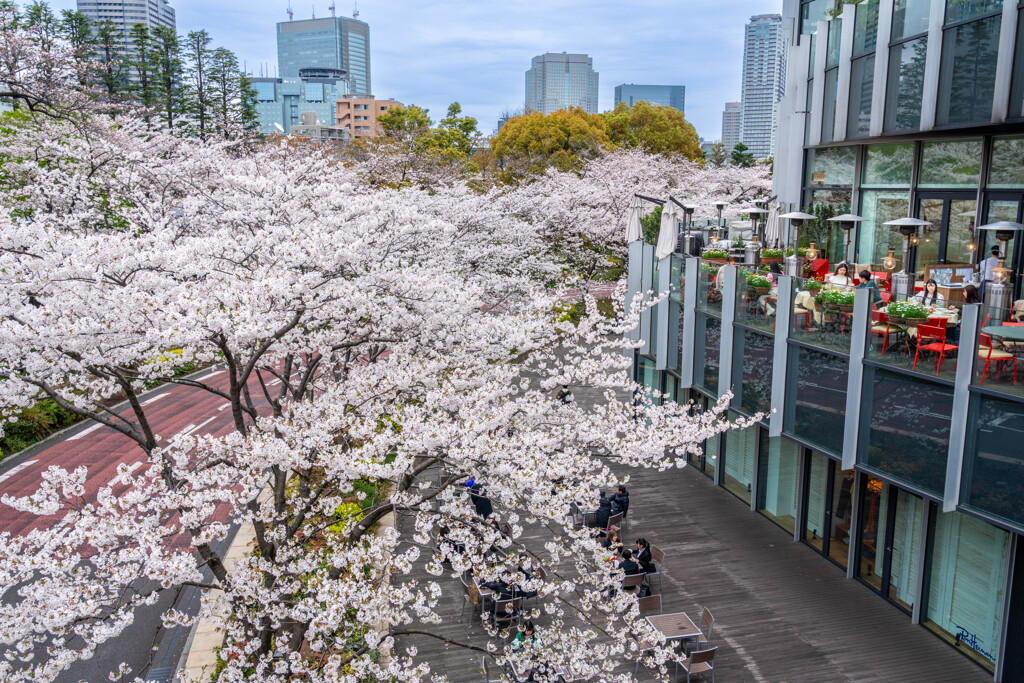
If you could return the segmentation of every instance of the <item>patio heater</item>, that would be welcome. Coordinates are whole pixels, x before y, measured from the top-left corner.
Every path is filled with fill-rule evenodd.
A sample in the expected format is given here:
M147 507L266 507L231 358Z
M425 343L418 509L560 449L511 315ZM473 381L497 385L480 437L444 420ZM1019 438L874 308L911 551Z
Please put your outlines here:
M922 227L931 227L931 223L918 218L906 217L883 223L888 226L896 227L903 236L902 267L901 271L892 275L891 290L894 296L908 299L914 296L915 292L914 281L914 274L907 270L908 256L912 242L917 245L917 237L918 229Z
M743 212L749 214L751 218L752 235L751 240L746 246L744 252L744 262L755 267L760 266L760 258L761 244L764 238L765 218L769 212L762 208L755 206L755 207L743 210Z
M799 232L802 227L804 221L813 220L815 216L799 211L779 215L779 219L789 219L793 232L792 244L793 254L784 258L784 274L798 278L803 277L803 260L799 254Z
M695 238L691 233L693 222L693 216L696 206L688 204L683 206L684 216L684 229L685 233L684 240L684 253L694 256L700 256L695 253L694 244Z
M977 230L991 231L1000 243L1000 251L1002 256L999 260L998 267L992 270L993 279L985 284L984 305L992 309L991 313L996 319L1004 320L1012 301L1012 288L1010 282L1011 270L1005 266L1010 240L1014 238L1018 232L1024 231L1024 224L1002 221L978 227Z
M850 247L852 240L852 232L857 224L865 220L864 218L853 214L844 214L827 220L832 223L838 223L844 232L844 248L843 255L844 261L848 264L852 264L852 255Z
M723 211L727 203L722 201L719 201L714 204L717 210L717 225L714 234L714 240L717 241L722 239L722 234L724 230L723 219Z

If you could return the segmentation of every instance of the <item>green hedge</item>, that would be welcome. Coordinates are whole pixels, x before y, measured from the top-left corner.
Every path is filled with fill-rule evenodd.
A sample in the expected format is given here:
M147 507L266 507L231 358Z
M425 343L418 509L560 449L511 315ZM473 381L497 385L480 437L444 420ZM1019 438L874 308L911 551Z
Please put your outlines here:
M7 422L4 426L4 435L0 440L0 457L4 457L40 441L59 430L80 421L80 417L62 408L50 399L43 399L33 406L22 411L15 422Z

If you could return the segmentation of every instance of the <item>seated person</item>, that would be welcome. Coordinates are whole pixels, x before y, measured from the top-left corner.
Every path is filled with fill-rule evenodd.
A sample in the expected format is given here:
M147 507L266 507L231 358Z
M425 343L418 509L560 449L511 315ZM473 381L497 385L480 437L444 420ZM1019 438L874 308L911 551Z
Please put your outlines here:
M640 574L640 565L632 559L632 552L628 549L623 549L622 554L623 560L619 563L618 568L623 570L626 576Z
M612 512L612 504L611 499L607 498L605 493L601 491L599 505L596 516L596 526L600 529L606 529L608 526L608 522Z
M623 546L619 538L619 533L615 530L610 530L607 536L600 543L601 547L608 549L614 552L620 552Z
M628 492L624 486L620 484L617 487L616 492L611 499L611 511L612 515L621 513L625 516L628 510L629 502L629 496Z
M512 652L518 652L528 643L532 646L537 647L541 647L542 643L536 635L534 625L531 620L527 620L510 645Z
M854 287L854 282L849 273L849 267L844 261L836 265L835 272L828 276L827 284L849 287Z
M914 300L926 306L934 307L944 305L945 299L944 295L938 292L938 286L935 279L929 279L926 283L922 291L917 293L914 297Z
M880 299L881 293L872 278L871 272L865 269L860 272L859 275L861 282L857 285L856 289L867 289L871 290L870 299L871 304Z
M640 567L643 573L652 573L657 571L656 567L653 562L649 543L643 538L636 539L636 560Z

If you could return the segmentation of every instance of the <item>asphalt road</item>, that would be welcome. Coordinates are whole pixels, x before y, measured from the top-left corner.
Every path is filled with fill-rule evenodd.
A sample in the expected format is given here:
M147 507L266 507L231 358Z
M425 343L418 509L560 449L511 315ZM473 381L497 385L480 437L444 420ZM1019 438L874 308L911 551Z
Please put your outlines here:
M144 454L131 439L105 426L87 421L70 429L59 436L4 460L0 465L0 494L23 496L35 492L41 482L41 474L54 465L70 470L80 466L87 466L86 499L94 499L97 491L115 475L119 465L144 461ZM101 681L123 661L132 667L132 676L147 674L151 681L170 681L188 639L189 629L178 628L167 630L161 628L159 615L177 602L178 608L193 613L199 609L200 600L195 589L186 589L179 594L167 593L157 605L136 611L134 623L122 636L109 642L92 660L81 662L59 678L59 682ZM171 385L156 389L145 397L144 404L149 421L159 436L158 443L165 444L176 436L187 434L226 435L234 429L228 402L206 391L179 385ZM60 527L64 515L41 517L19 512L0 503L0 531L20 535L36 528ZM222 370L214 369L195 377L212 386L226 389L228 375ZM258 382L254 380L250 387L257 408L266 408Z

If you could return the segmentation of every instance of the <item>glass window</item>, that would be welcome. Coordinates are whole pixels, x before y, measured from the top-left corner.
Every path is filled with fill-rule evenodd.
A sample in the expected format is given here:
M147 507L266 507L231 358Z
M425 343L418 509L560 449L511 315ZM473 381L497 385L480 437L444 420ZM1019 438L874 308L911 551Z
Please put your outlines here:
M902 242L901 235L888 226L884 225L885 222L909 215L909 196L907 191L862 191L861 196L861 206L860 215L866 219L860 224L857 257L858 263L870 263L873 270L881 271L883 260L892 249L898 260L901 256ZM901 264L897 264L897 269L901 268Z
M948 25L980 16L993 12L1002 11L1003 0L946 0L945 24Z
M876 187L905 187L909 188L913 163L913 144L893 144L891 145L872 145L867 147L863 182L863 186Z
M768 431L761 429L761 448L758 463L758 484L757 507L760 512L791 534L795 532L798 480L799 482L800 447L794 442L781 438L768 438Z
M644 356L637 356L637 382L643 385L644 393L647 398L655 403L652 392L660 389L658 382L658 374L655 361Z
M834 467L830 522L831 522L829 549L828 554L829 558L843 567L847 566L849 558L849 549L851 538L853 487L855 479L855 474L853 470L842 470L836 462Z
M879 9L879 0L866 0L857 6L854 31L853 56L858 56L875 51L876 46Z
M982 143L981 139L939 142L925 142L922 146L922 160L920 172L919 186L930 188L961 188L976 189L980 181Z
M836 455L842 454L848 375L848 362L846 358L794 345L790 349L789 360L790 386L796 389L787 393L785 401L784 425L787 432Z
M842 19L837 17L829 23L828 42L826 48L826 69L830 69L838 66L839 61L841 40L842 28Z
M305 82L305 98L307 102L324 102L324 87L322 83Z
M717 465L719 446L719 441L722 435L717 435L705 441L703 471L713 478Z
M931 0L896 0L894 10L891 40L896 41L912 36L927 32L929 20Z
M978 519L956 512L941 514L936 511L931 527L929 550L929 580L927 590L927 611L924 625L955 645L963 652L989 669L993 669L998 652L1010 545L1010 534Z
M714 396L718 396L718 388L720 361L721 329L721 322L715 318L697 312L696 319L696 335L698 349L703 344L703 351L695 365L695 383Z
M873 93L873 80L875 64L875 58L873 54L853 61L851 65L851 80L847 127L847 138L851 139L868 136L870 131L870 123Z
M892 531L890 569L888 597L908 611L912 611L918 590L919 560L919 549L921 536L923 499L899 488L896 497L896 504Z
M1001 17L995 16L961 25L944 31L936 121L939 125L990 121L991 117Z
M271 82L257 82L252 84L256 92L257 100L261 102L272 102L276 100L275 91L275 83Z
M1001 137L993 138L992 142L990 166L987 180L989 188L1019 188L1024 187L1024 137ZM1015 221L1015 217L1009 220Z
M817 26L818 22L828 19L827 13L833 8L836 0L813 0L810 2L804 3L801 8L801 34L815 34L817 30Z
M749 504L751 497L751 490L759 427L755 426L742 430L731 430L722 435L725 441L722 485L732 493ZM729 420L734 420L740 418L738 414L730 412Z
M759 412L768 413L771 408L771 395L774 349L774 337L745 330L737 329L737 341L742 344L738 357L742 359L742 375L741 408L751 414ZM758 305L756 298L752 305ZM746 305L746 301L738 305Z
M1024 450L1019 446L1024 440L1024 404L976 394L973 399L972 413L977 416L976 428L964 471L968 478L964 483L965 505L1024 526Z
M888 132L919 129L920 125L927 46L927 38L920 38L891 47L884 124L884 130Z
M825 73L824 88L824 96L821 139L823 143L831 142L835 139L834 132L835 116L837 100L838 68L834 68Z
M871 402L869 437L862 449L862 462L894 478L917 486L938 496L943 495L945 481L953 398L953 388L929 381L875 367L867 372Z
M811 149L807 151L808 156L807 165L808 173L807 186L818 185L847 187L852 186L854 177L855 147L831 147L825 148Z
M884 548L887 531L887 511L890 492L889 485L878 479L871 477L866 477L862 506L858 576L878 591L882 590L884 562Z
M813 547L820 551L824 548L826 508L825 503L827 491L829 460L826 456L816 453L812 453L809 460L809 469L807 497L807 512L804 533L804 540Z

